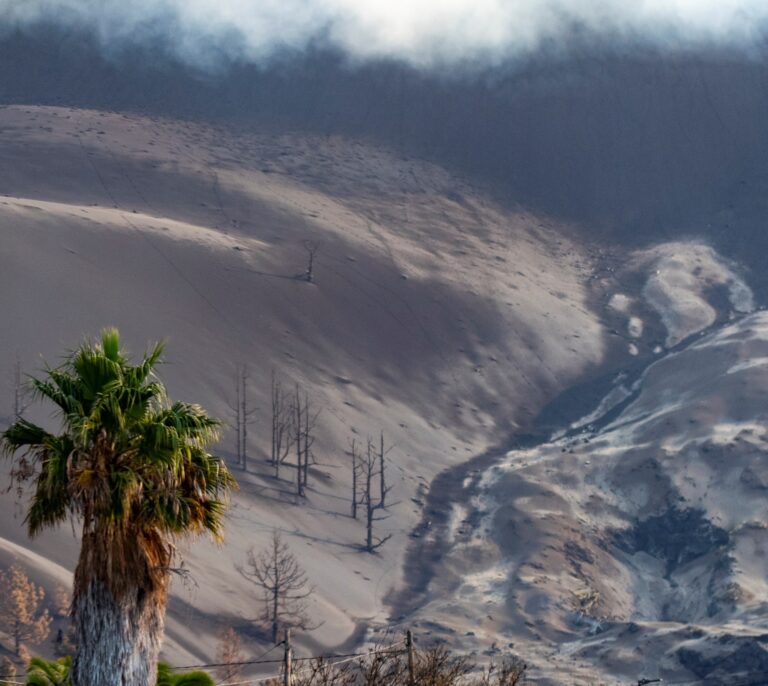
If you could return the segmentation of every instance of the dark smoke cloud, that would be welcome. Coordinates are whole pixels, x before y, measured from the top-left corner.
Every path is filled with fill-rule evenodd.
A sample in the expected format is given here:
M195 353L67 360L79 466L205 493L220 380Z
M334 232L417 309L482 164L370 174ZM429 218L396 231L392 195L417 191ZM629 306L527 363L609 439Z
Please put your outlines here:
M262 62L287 51L302 51L313 44L338 49L355 61L395 58L421 68L473 63L487 65L543 50L557 51L576 30L630 46L640 45L670 49L691 49L715 46L749 52L762 47L768 20L767 0L524 0L0 0L0 21L5 28L32 27L42 22L88 30L106 50L144 44L161 45L171 54L197 66L211 66L223 59Z

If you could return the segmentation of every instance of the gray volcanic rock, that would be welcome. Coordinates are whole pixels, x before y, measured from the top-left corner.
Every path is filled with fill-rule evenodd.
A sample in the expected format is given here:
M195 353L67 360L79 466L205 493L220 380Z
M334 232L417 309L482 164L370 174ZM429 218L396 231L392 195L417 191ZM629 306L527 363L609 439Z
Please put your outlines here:
M715 550L723 549L731 542L728 532L712 524L703 510L692 509L682 509L676 504L657 515L651 516L637 522L634 527L619 534L618 543L629 554L643 552L665 562L668 576L680 567Z

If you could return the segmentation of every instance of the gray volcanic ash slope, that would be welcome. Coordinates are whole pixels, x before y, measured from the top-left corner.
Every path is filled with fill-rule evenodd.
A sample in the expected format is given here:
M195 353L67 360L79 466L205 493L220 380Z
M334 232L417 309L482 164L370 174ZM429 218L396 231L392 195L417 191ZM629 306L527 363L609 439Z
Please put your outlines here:
M413 502L439 471L483 450L529 420L548 399L599 363L609 343L589 305L590 252L557 233L555 222L524 212L511 213L461 179L430 163L403 159L363 142L296 134L280 136L237 133L198 124L68 108L13 106L0 111L2 261L0 296L9 325L0 332L3 378L10 378L16 355L30 372L77 343L83 334L117 324L136 350L149 338L167 336L171 363L162 370L174 396L198 400L220 416L229 417L235 364L251 365L250 403L258 410L250 430L252 459L229 521L224 551L199 543L185 556L200 590L177 584L167 643L168 656L191 663L213 657L217 632L228 623L262 641L251 619L259 614L259 595L235 570L250 546L263 544L274 525L285 531L317 588L311 610L324 629L301 638L327 649L357 637L357 628L386 623L385 593L398 584L408 531L420 515ZM264 460L269 447L269 378L273 367L290 383L304 383L322 414L307 502L295 500L289 466L278 481ZM349 517L348 443L382 431L393 445L389 477L396 495L380 533L395 536L377 555L362 554L363 527ZM69 529L29 542L15 513L13 493L3 496L2 540L5 557L20 556L48 585L72 566L75 542ZM313 284L302 280L307 239L320 242ZM235 440L228 435L220 450L231 456Z

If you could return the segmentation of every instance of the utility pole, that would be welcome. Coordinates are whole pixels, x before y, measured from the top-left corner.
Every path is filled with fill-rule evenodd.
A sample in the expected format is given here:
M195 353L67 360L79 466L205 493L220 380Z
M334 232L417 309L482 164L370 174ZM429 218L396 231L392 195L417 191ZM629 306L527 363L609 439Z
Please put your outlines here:
M408 686L416 686L414 665L413 644L413 637L412 632L409 628L406 633L407 662L408 664Z
M291 636L291 629L287 628L285 631L284 648L284 671L283 686L292 686L292 659Z

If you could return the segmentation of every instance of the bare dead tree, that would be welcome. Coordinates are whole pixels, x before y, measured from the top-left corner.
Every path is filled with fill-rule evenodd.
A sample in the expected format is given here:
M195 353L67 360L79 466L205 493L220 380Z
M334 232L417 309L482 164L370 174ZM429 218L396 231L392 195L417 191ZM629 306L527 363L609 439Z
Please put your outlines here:
M507 655L501 659L498 663L493 661L483 670L478 678L474 679L470 686L521 686L525 680L528 667L519 657L512 655Z
M268 686L278 686L289 683L293 686L412 686L416 683L420 686L521 686L525 681L527 666L515 655L504 655L500 661L481 668L471 656L459 654L441 645L434 645L411 652L398 647L390 640L378 641L366 655L333 661L328 658L309 658L296 672L284 668L280 679L268 682Z
M323 657L317 657L308 661L298 674L294 675L292 681L292 686L356 686L358 682L356 666L351 662L335 663Z
M287 458L291 445L291 427L293 410L287 394L284 390L280 381L273 368L271 380L271 436L272 440L270 461L275 470L275 478L279 478L281 466Z
M248 370L246 365L237 365L235 376L235 403L230 405L235 421L237 458L237 463L243 470L247 470L248 460L248 426L251 422L255 409L249 408L248 397Z
M256 408L250 409L248 401L248 397L247 382L249 378L247 367L243 365L241 373L241 428L242 436L241 440L242 446L242 469L247 472L248 462L248 426L252 421L252 415L256 412Z
M315 430L318 418L320 414L320 410L314 411L308 394L305 391L304 398L304 411L303 442L304 458L302 462L303 478L303 483L305 490L308 486L309 466L314 462L312 448L315 442Z
M356 440L352 439L350 443L351 470L352 478L351 511L351 516L353 519L357 519L357 510L359 502L358 483L361 467L360 460L360 456L358 452Z
M314 274L314 259L320 247L318 243L309 240L305 240L303 245L307 253L307 267L305 273L305 280L310 283L313 282Z
M294 413L294 421L293 425L294 433L294 444L297 462L297 479L296 483L298 497L305 497L305 489L302 465L302 460L304 456L303 437L303 406L301 400L299 385L296 383L293 407Z
M252 548L248 553L245 567L238 567L238 571L246 578L258 586L264 592L264 620L270 627L272 640L276 645L281 628L295 626L305 629L309 628L307 614L308 598L314 590L308 583L306 575L288 546L282 539L278 531L274 529L269 546L258 554Z
M315 441L315 436L314 432L320 412L313 410L309 396L306 391L302 392L300 386L296 383L293 407L294 414L293 425L293 440L297 461L297 494L301 497L305 497L308 484L309 468L312 457L312 447Z
M465 677L471 673L475 666L467 655L456 655L443 645L439 645L423 650L416 651L415 658L415 669L414 680L416 684L457 684L462 683Z
M406 657L403 650L393 650L391 635L382 640L375 643L369 655L362 658L357 662L358 672L358 685L363 686L379 686L385 684L391 686L410 686L409 675Z
M366 534L365 551L372 553L385 544L392 537L391 533L382 538L375 537L373 531L375 521L380 521L387 517L376 517L376 512L383 509L383 503L391 487L386 487L378 499L374 497L374 479L377 475L378 455L374 448L373 440L369 437L367 441L366 453L363 457L362 462L363 483L362 504L365 510L366 518Z
M380 432L379 459L379 504L381 508L386 508L386 496L391 489L386 485L385 470L385 459L391 449L391 447L385 450L385 443L383 431Z

